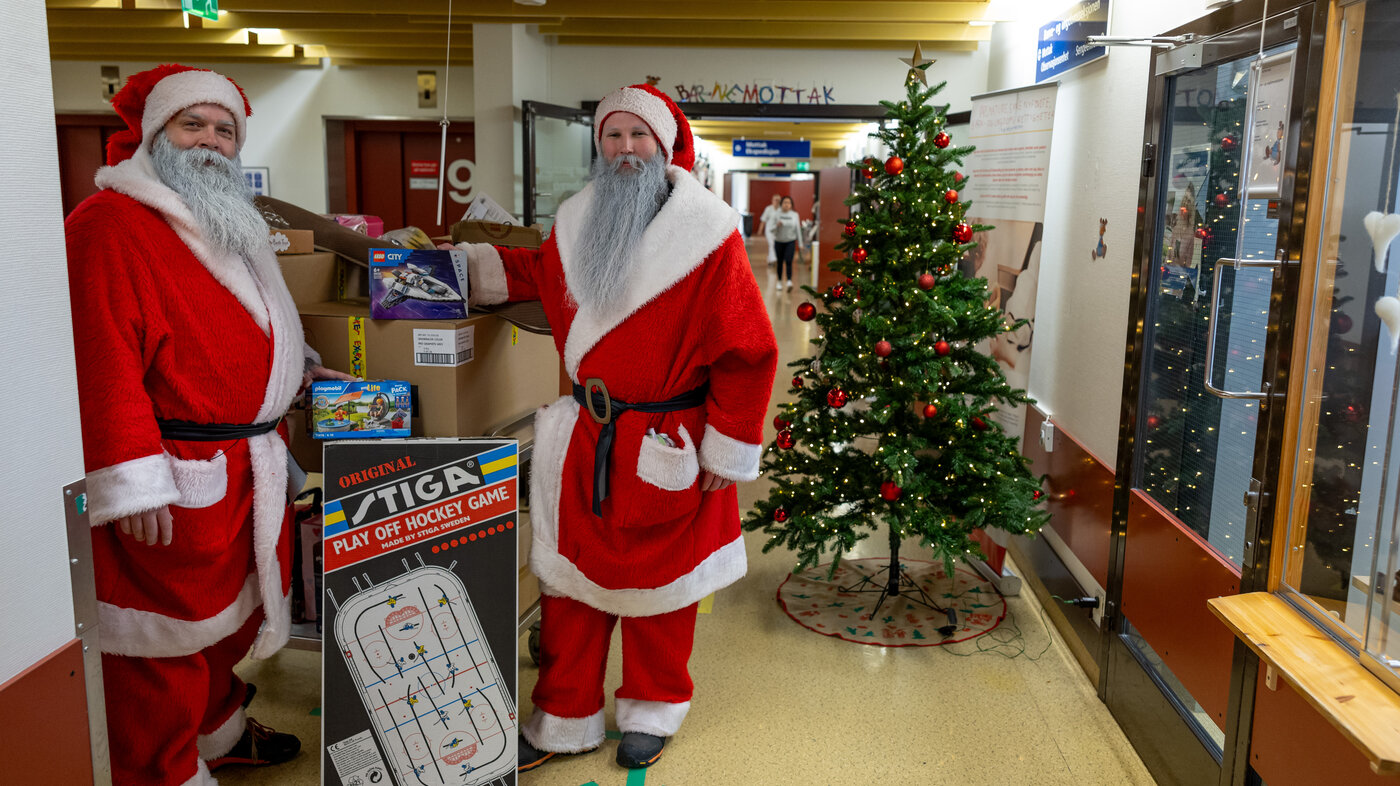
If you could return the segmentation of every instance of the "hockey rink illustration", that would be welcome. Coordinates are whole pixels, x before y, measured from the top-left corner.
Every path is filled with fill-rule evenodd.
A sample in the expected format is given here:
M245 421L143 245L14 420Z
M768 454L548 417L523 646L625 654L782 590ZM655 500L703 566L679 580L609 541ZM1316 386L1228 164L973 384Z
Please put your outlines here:
M515 772L514 752L509 743L516 733L516 708L507 690L462 582L450 569L426 564L396 578L358 592L340 605L333 634L355 683L381 749L389 758L388 768L398 786L477 786Z

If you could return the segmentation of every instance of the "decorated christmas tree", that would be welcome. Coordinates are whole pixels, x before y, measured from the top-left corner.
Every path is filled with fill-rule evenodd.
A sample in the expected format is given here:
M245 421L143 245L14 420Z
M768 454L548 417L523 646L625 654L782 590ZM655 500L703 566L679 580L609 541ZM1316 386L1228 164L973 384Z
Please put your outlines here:
M942 559L950 575L954 561L982 554L970 535L974 529L997 528L1013 533L1036 532L1049 517L1040 507L1041 489L1013 435L1005 434L991 416L997 407L1030 401L1024 392L1010 387L997 364L978 345L1023 323L1008 324L999 310L988 305L987 281L962 275L958 262L971 247L973 232L992 228L964 222L967 205L958 195L967 180L955 169L974 148L954 145L945 127L947 110L929 102L945 85L924 86L924 67L910 70L903 102L883 102L890 121L876 135L891 152L883 163L873 159L848 164L863 174L847 204L856 206L831 268L846 278L822 293L805 288L820 304L801 302L796 315L821 327L814 355L792 363L794 400L783 405L775 423L779 433L765 454L764 469L774 482L769 498L759 501L744 527L770 534L765 551L782 545L796 552L801 570L831 560L831 573L856 543L885 527L891 548L888 572L872 581L883 597L915 589L898 568L900 540L916 537Z

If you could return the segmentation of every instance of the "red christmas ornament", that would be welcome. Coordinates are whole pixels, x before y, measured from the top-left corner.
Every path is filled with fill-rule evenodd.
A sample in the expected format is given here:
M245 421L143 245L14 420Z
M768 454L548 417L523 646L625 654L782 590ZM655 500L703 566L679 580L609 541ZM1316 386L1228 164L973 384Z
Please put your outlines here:
M795 439L789 430L785 430L778 433L776 437L776 443L779 448L783 450L790 450L795 444Z
M788 520L789 516L788 512L782 508L776 508L772 515L773 520L778 523L782 523Z
M832 296L837 299L843 298L845 294L845 285L841 283L837 283L830 290Z
M1343 334L1350 332L1354 325L1353 318L1344 313L1338 312L1334 312L1332 320L1332 326L1334 333Z
M827 394L827 402L830 407L838 409L845 406L849 400L849 395L843 390L838 387L830 390Z
M856 223L853 221L849 221L845 223L844 231L845 236L854 236L856 229Z
M1228 152L1234 151L1238 145L1238 140L1232 135L1226 135L1220 139L1220 146L1223 151Z
M1158 427L1161 423L1161 419L1155 415L1151 415L1146 419L1146 423L1150 428L1154 428Z
M880 488L880 496L887 501L896 501L902 496L902 489L892 481L885 481Z
M873 157L867 157L864 162L865 166L864 172L867 177L873 177L877 174L880 163L878 160Z
M934 145L939 148L945 148L950 144L951 138L946 132L941 131L937 134L936 134L933 140Z
M945 356L949 354L951 350L950 344L946 341L940 339L935 343L934 348L936 353L941 356Z
M1043 495L1043 493L1040 489L1036 489L1033 493L1032 498L1035 502L1041 499Z
M882 358L887 357L892 353L892 345L887 340L880 340L874 346L874 352L877 356Z
M858 263L863 263L868 257L868 251L863 248L858 248L852 253L852 258Z
M964 179L965 176L959 172L955 172L954 177L955 183L961 183Z
M898 175L903 171L904 163L900 157L896 156L892 156L885 161L884 168L886 173L890 175Z
M987 423L979 417L974 416L971 420L973 427L979 430L986 430L988 427Z
M936 279L933 274L926 272L919 276L917 283L920 289L927 291L932 289L936 283Z
M774 418L773 422L774 428L778 431L789 430L791 423L780 415Z
M1214 201L1217 206L1223 208L1228 205L1228 198L1226 194L1220 193L1215 196Z
M927 419L931 419L937 416L938 412L937 406L930 402L923 407L923 416Z
M945 201L951 204L956 203L959 197L958 190L950 189L945 192L944 197Z
M799 376L793 376L791 384L794 389L801 389L804 384L803 379Z
M971 226L964 222L960 222L953 228L953 237L959 243L969 243L972 239L973 231Z
M816 308L811 302L804 302L799 304L796 310L796 314L801 321L811 321L816 316Z

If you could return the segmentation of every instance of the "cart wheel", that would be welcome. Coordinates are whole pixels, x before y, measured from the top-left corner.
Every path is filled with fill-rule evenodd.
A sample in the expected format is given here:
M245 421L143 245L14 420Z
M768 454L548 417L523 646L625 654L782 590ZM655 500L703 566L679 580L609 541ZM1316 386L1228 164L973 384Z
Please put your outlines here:
M528 651L532 661L537 667L540 663L540 626L539 622L535 622L529 629L529 634L527 642Z

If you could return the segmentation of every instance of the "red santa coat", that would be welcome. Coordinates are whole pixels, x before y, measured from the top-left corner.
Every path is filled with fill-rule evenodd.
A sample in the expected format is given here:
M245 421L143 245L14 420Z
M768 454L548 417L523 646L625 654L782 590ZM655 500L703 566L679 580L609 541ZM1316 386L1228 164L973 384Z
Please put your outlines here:
M700 468L737 481L758 477L763 426L778 358L774 334L737 228L738 214L681 168L670 167L671 194L640 240L631 281L622 306L608 313L574 302L568 290L569 271L592 196L591 185L561 205L552 237L538 251L468 244L471 296L476 303L541 299L568 374L578 383L601 378L613 398L630 403L660 402L709 383L704 406L670 413L627 412L617 418L609 490L600 518L592 513L594 453L601 426L569 396L537 413L531 489L532 568L548 594L568 596L618 616L649 616L682 608L741 578L746 570L735 487L702 494L697 481ZM649 429L669 436L677 446L669 447L646 435Z
M209 247L182 199L158 179L144 147L131 159L99 171L96 180L104 190L82 203L65 221L89 510L92 530L102 652L121 655L167 658L192 654L236 631L261 604L268 619L252 650L255 657L268 657L286 642L289 632L288 456L284 428L252 438L219 443L162 440L156 419L245 424L280 420L300 385L305 365L305 346L298 317L271 249L250 261ZM171 546L139 544L107 522L168 504L174 521Z

